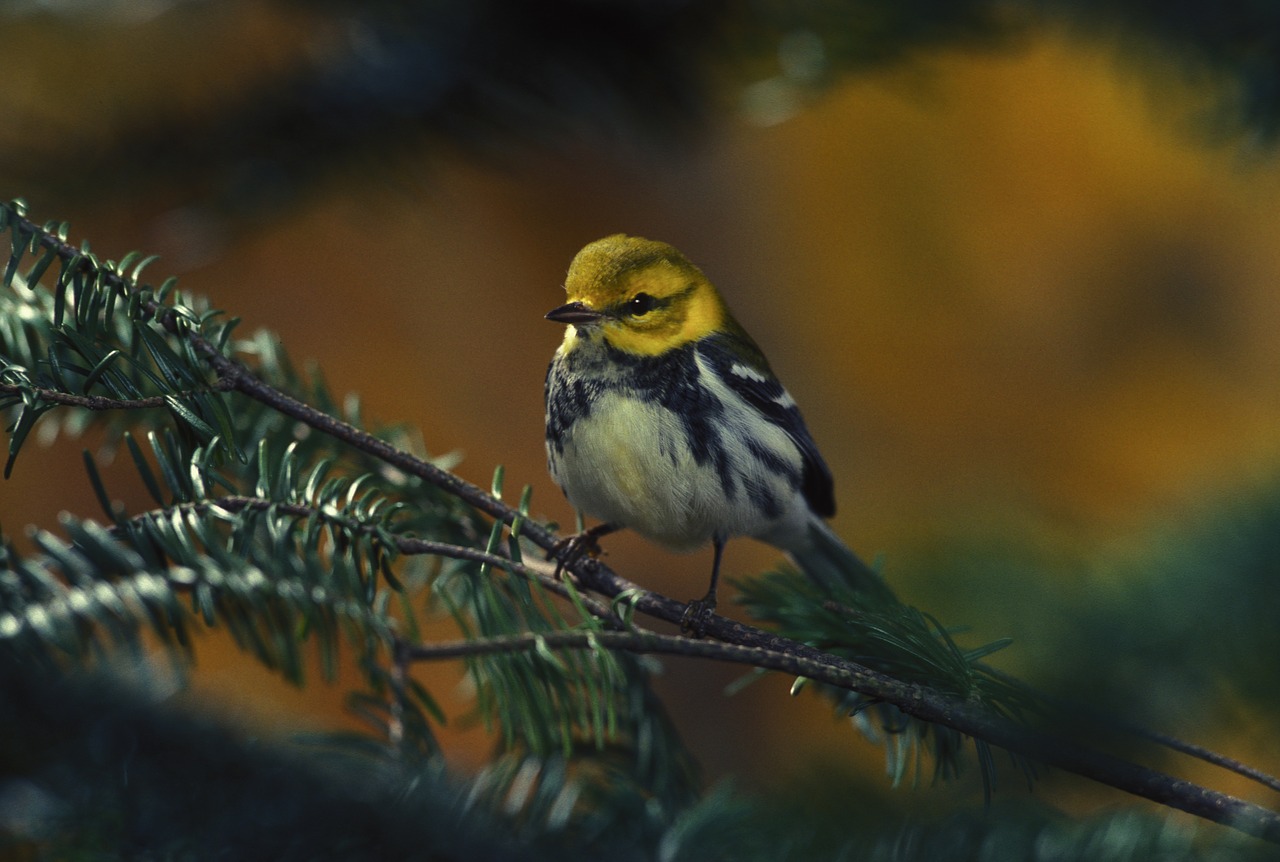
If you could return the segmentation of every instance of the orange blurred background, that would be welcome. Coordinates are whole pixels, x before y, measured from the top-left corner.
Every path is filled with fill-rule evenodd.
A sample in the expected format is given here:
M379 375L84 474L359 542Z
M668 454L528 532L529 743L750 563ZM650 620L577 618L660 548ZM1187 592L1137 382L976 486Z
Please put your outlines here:
M885 555L887 575L902 596L949 620L946 585L920 583L894 561L941 536L1020 534L1086 561L1168 514L1275 476L1280 457L1280 176L1273 153L1206 141L1191 121L1208 91L1118 62L1114 47L1042 31L1000 52L946 52L842 80L821 94L727 88L732 110L686 147L508 153L502 162L475 160L434 147L381 173L339 176L281 219L230 228L162 190L126 202L42 200L24 188L0 188L5 196L27 196L34 219L64 218L105 257L135 249L162 254L150 276L181 275L181 285L255 327L274 329L296 360L315 359L335 392L360 392L369 416L419 425L432 452L461 451L460 474L481 485L504 463L509 490L531 483L535 512L571 525L572 515L544 471L541 381L562 329L541 317L559 302L567 262L582 244L616 230L667 240L680 248L716 282L799 402L837 478L837 530L865 556ZM659 686L708 775L739 774L749 786L822 760L846 759L874 775L880 756L812 700L790 702L784 679L767 680L730 699L716 691L739 671L669 662ZM28 80L5 78L0 103L88 113L105 91L139 105L160 86L79 31L68 36L48 21L8 28L0 41L29 55ZM195 694L228 716L274 727L346 724L339 685L289 689L218 636L199 644ZM177 28L159 64L189 56L165 87L178 98L212 98L200 83L269 68L300 43L296 25L245 6L203 41L171 19L136 26ZM27 448L0 494L0 523L13 535L29 523L53 528L58 510L98 511L72 441ZM703 592L710 552L681 558L622 534L606 541L609 562L633 580L678 598ZM84 92L41 51L57 37L80 41L101 74ZM726 572L745 576L777 563L776 551L743 539L729 545ZM462 768L483 763L491 744L478 730L459 730L453 756ZM1209 741L1275 770L1258 736ZM459 684L456 666L421 670L439 697ZM122 469L111 489L135 510L147 505ZM979 641L1009 634L969 617Z

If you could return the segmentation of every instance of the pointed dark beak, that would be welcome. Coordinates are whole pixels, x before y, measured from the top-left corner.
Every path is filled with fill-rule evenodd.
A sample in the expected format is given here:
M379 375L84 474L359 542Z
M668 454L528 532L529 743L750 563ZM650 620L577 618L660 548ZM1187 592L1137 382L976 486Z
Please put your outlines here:
M545 319L566 324L587 324L597 322L604 316L601 312L593 310L580 302L572 302L554 309L545 315Z

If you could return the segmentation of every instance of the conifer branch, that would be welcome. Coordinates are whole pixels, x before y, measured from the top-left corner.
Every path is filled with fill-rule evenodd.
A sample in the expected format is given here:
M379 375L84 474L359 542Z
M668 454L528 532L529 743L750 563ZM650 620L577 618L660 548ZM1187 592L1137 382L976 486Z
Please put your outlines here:
M984 738L1006 749L1276 843L1280 843L1280 815L1240 799L1036 731L917 686L905 686L864 667L794 643L769 643L778 639L759 631L747 639L761 645L700 640L645 631L607 632L559 632L420 644L407 649L409 657L421 662L487 654L553 649L616 649L630 652L702 658L782 672L880 697L925 720L946 724L977 738ZM714 625L729 628L748 628L719 617Z
M925 721L935 722L1006 749L1156 802L1280 844L1280 816L1260 806L1084 747L1042 734L989 712L895 679L815 649L719 615L711 615L704 627L704 635L719 640L724 651L715 656L729 662L744 654L735 649L748 649L761 666L821 681L867 695ZM192 333L198 347L222 377L236 380L236 388L297 419L434 484L500 520L512 524L521 513L469 483L286 395L260 381L241 365L209 349L206 341ZM631 597L636 611L678 625L685 616L686 604L644 589L594 560L586 560L567 567L587 585L609 598ZM526 521L522 534L549 551L558 540L546 529Z
M713 641L697 641L636 631L553 632L490 638L469 646L408 646L399 658L437 658L448 648L464 649L463 655L535 649L540 645L559 644L567 649L600 644L631 652L663 652L744 663L807 678L861 694L873 703L891 704L906 714L1166 805L1280 844L1280 816L1262 807L1033 729L972 702L896 678L816 648L713 614L702 628ZM7 226L21 241L50 250L68 268L102 280L131 300L170 334L185 342L215 373L218 392L237 392L381 462L420 479L510 527L518 523L521 537L550 552L559 537L494 495L347 422L314 407L268 383L200 332L200 324L117 271L106 270L52 231L41 228L13 209L6 209ZM575 561L566 568L587 588L610 600L629 600L633 611L678 625L684 617L686 604L641 588L593 559ZM550 580L542 573L497 555L423 540L397 538L398 549L405 553L432 553L480 562L535 578L552 590ZM287 503L265 504L301 517L318 510ZM250 509L264 505L264 501L230 497L228 503Z
M545 589L563 598L567 597L569 590L564 579L555 575L556 566L550 563L542 564L516 561L509 556L451 543L393 534L390 538L395 551L405 555L430 555L477 563L499 569L538 583ZM239 495L229 495L196 502L176 504L163 510L152 510L130 517L131 522L167 517L174 512L205 514L217 508L230 512L257 511L272 511L300 519L315 517L350 530L376 537L383 535L372 525L311 505L276 501L265 498ZM576 598L597 618L608 625L617 626L621 624L616 615L605 605L589 596L579 594ZM119 526L111 528L110 532L119 533Z
M956 729L969 736L1130 793L1280 844L1280 814L1246 801L1097 751L1065 738L1044 733L963 701L901 681L812 647L718 615L710 615L703 632L732 648L720 654L709 648L699 656L733 662L746 655L737 649L752 650L749 663L845 688L892 705L917 718ZM583 579L606 596L633 595L635 611L680 624L686 605L640 588L595 561L589 561L593 571Z
M283 414L347 444L378 460L419 478L456 497L476 509L508 525L523 517L519 511L485 492L477 486L439 467L400 449L363 430L315 408L265 383L244 365L228 357L200 334L188 329L184 335L196 350L231 388ZM551 550L557 540L554 534L537 523L524 520L521 534L546 550Z

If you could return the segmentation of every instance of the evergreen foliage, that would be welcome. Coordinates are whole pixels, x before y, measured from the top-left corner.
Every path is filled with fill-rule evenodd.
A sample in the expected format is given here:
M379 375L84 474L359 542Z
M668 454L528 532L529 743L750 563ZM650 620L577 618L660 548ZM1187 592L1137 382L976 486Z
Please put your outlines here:
M70 242L66 223L32 224L19 203L0 206L0 236L11 248L0 278L0 413L7 431L6 477L31 439L93 440L81 457L103 513L76 513L30 533L31 552L0 539L0 847L26 858L466 858L1247 860L1275 855L1264 842L1129 810L1080 821L996 802L986 815L903 823L849 816L856 788L758 799L704 783L650 684L654 652L708 658L786 673L820 692L883 750L893 779L954 779L973 750L986 788L1003 746L1029 778L1041 759L1081 771L1202 815L1214 808L1242 829L1277 840L1275 814L1143 773L1122 783L1121 769L1082 755L1075 741L1024 735L1034 726L1086 720L984 664L1004 640L965 648L958 630L890 597L873 604L823 595L785 571L741 583L747 610L781 637L719 621L697 642L644 630L644 617L678 621L682 607L586 560L561 581L542 557L557 537L529 518L528 490L513 507L504 501L500 469L488 495L448 474L449 458L428 456L415 429L367 424L356 397L336 398L317 372L300 373L271 333L237 334L236 321L167 279L155 287L144 278L154 259L133 253L109 262ZM28 186L112 194L179 177L227 209L260 209L291 200L344 161L384 164L387 154L439 139L481 154L593 135L615 145L666 143L695 131L716 108L712 78L727 68L742 81L775 75L798 93L814 92L842 75L945 45L1002 46L1049 22L1107 34L1218 83L1213 128L1273 143L1280 120L1280 6L1243 0L1219 4L912 2L753 3L567 3L553 16L534 3L332 2L306 5L318 19L344 22L343 38L198 117L154 110L145 123L119 117L103 140L81 138L60 154L9 147L0 170ZM1064 596L1053 621L1093 647L1052 664L1090 703L1105 702L1091 657L1109 650L1179 665L1233 666L1235 691L1257 702L1274 701L1275 499L1267 497L1166 542L1168 559L1138 562L1153 579L1132 578L1107 615ZM370 725L364 736L255 741L166 703L164 655L181 679L202 629L226 629L253 659L300 686L314 654L329 679L345 656L363 676L349 703ZM415 661L460 659L474 688L473 715L493 731L495 755L478 775L449 775L436 734L446 712L410 672ZM1190 609L1239 622L1240 639L1157 641L1131 620L1185 616ZM125 512L98 466L107 455L125 459L154 506ZM425 642L425 618L451 618L461 642ZM1203 576L1208 567L1239 577L1229 582Z
M0 408L8 414L9 472L38 424L70 437L99 426L104 448L124 451L155 507L131 514L114 501L90 450L82 455L103 516L64 515L57 532L33 531L31 553L0 545L0 670L3 674L4 827L23 848L49 855L205 855L261 846L280 858L402 855L406 846L429 858L476 857L762 858L814 848L814 824L762 818L762 803L702 787L695 765L650 686L648 653L663 652L739 662L810 678L884 750L896 779L932 763L937 777L955 776L973 734L984 781L992 779L992 745L1010 749L1031 776L1027 757L1105 771L1106 763L1018 728L1047 706L1038 696L981 663L1004 642L964 650L941 623L891 597L821 595L793 573L773 573L742 584L747 609L789 641L718 618L706 630L722 643L659 635L639 627L640 614L678 621L684 606L636 588L591 559L572 564L562 580L542 558L557 536L530 518L527 488L514 508L505 503L501 469L487 495L425 458L410 428L366 428L356 399L340 407L317 374L299 375L271 334L234 338L234 321L166 281L155 289L140 278L147 259L99 260L86 245L72 246L62 223L36 226L18 203L0 206L0 226L12 247L0 289ZM372 725L363 740L332 739L322 754L281 743L247 744L201 719L156 704L148 690L103 677L127 657L144 669L154 649L190 661L197 629L225 628L248 655L298 685L312 649L331 678L344 649L365 676L351 703ZM901 832L892 837L827 839L842 858L970 858L970 836L1015 847L1059 846L1081 857L1102 845L1119 860L1159 847L1173 860L1197 846L1191 835L1127 813L1095 827L1065 828L1038 815ZM433 727L446 718L435 697L408 673L414 661L462 658L474 687L474 711L493 731L499 746L486 769L467 779L447 776ZM1240 802L1168 788L1166 803L1203 814L1216 804L1248 832L1276 836L1276 815ZM464 639L453 644L423 641L422 615L451 617ZM1212 846L1224 858L1247 858L1258 846L1227 841ZM185 770L200 777L191 791L177 789Z
M550 817L545 828L536 816L514 817L485 805L485 775L468 784L448 775L429 759L392 758L382 746L335 740L249 740L211 721L165 704L165 688L147 674L115 667L111 677L79 673L56 677L6 661L0 667L0 762L0 854L22 858L77 859L187 858L526 860L620 859L711 860L843 859L849 862L903 860L1105 860L1109 862L1247 862L1274 858L1270 848L1248 838L1203 834L1163 817L1126 811L1076 822L1040 808L998 803L984 813L893 823L848 812L848 803L862 788L823 783L816 805L804 788L790 787L775 799L751 799L724 787L715 788L675 816L658 836L640 837L626 828L604 832ZM530 791L530 800L544 805L549 797ZM558 768L554 757L543 766L550 773ZM548 777L529 769L524 779Z

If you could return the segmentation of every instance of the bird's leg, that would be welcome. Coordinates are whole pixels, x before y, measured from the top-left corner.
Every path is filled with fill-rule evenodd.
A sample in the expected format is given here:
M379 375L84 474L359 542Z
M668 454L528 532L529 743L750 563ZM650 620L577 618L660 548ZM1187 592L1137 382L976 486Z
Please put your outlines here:
M690 601L681 620L681 631L696 637L701 637L707 620L715 611L717 600L717 589L720 565L726 540L716 537L713 540L713 565L709 589L703 599Z
M564 568L574 565L585 553L593 556L600 553L599 538L621 529L622 525L614 523L602 523L557 541L547 553L547 559L557 558L555 576L559 577Z

